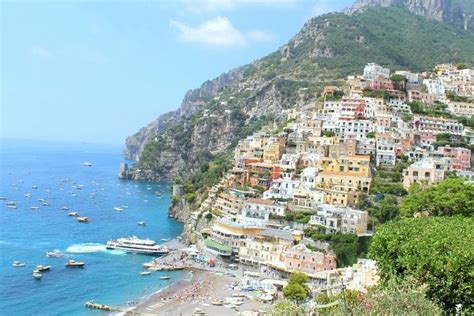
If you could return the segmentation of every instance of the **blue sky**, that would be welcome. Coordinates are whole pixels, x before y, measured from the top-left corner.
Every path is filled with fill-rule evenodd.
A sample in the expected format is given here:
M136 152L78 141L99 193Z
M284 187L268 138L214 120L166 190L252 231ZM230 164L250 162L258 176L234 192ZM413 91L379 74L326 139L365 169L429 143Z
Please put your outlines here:
M105 1L30 1L18 0L14 1L0 1L0 114L1 118L0 137L66 141L83 141L101 143L123 143L125 138L163 113L178 108L186 91L226 71L271 53L297 33L305 21L313 16L332 11L339 11L351 5L355 0L245 0Z

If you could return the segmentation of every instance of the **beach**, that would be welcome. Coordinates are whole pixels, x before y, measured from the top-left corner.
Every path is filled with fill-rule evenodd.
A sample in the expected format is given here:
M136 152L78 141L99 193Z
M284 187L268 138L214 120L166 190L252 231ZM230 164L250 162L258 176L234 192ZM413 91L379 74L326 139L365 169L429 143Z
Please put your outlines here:
M237 309L231 309L224 306L215 306L211 303L220 300L225 301L226 297L231 297L239 292L226 287L234 282L239 282L239 278L235 276L224 275L219 272L214 272L195 269L191 269L186 277L157 292L141 302L135 307L127 311L126 315L192 315L197 309L203 312L207 315L236 315L240 312L245 311L253 311L255 312L267 310L271 305L246 299L244 303Z

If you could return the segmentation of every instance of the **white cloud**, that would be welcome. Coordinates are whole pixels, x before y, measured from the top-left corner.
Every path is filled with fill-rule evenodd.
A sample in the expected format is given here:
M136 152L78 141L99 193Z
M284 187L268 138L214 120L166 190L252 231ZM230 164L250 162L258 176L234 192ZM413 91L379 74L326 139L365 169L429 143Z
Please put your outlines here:
M178 31L178 39L184 42L191 42L198 43L210 46L222 46L226 47L237 46L243 46L246 42L246 38L239 30L234 27L228 18L224 17L217 17L206 21L199 25L194 27L187 25L184 23L173 20L170 21L170 26L174 28Z
M42 59L51 59L55 58L55 54L49 49L43 46L37 45L33 45L31 48L31 54L36 57L38 57Z
M270 33L265 31L259 30L253 30L247 33L247 37L252 40L258 42L267 42L272 40L273 39L273 35Z

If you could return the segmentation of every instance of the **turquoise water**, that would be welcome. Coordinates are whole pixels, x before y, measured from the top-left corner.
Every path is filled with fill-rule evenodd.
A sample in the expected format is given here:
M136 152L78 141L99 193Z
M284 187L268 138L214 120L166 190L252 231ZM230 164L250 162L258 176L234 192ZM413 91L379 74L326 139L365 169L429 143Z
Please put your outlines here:
M2 140L0 150L0 195L17 202L17 210L6 208L6 201L0 201L0 315L95 315L103 313L83 308L84 302L92 299L100 303L112 305L125 305L127 301L142 298L180 277L180 273L157 272L149 276L139 276L143 263L152 260L150 256L127 254L117 251L109 251L104 248L107 240L129 235L135 235L141 238L150 238L160 243L181 233L183 226L166 215L170 200L169 183L157 183L153 184L120 180L117 176L119 163L123 161L120 147L88 144L67 144L23 141L15 142ZM51 272L44 272L42 280L32 279L32 271L37 264L51 265ZM69 258L87 262L84 269L67 269L64 265ZM76 210L80 215L89 217L90 223L82 224L66 214ZM57 249L66 254L63 258L47 258L44 253ZM14 260L26 262L26 267L20 268L11 267ZM129 205L123 212L116 212L113 207ZM160 280L158 276L167 274L172 278L168 281ZM89 160L94 166L85 168L82 163ZM137 221L146 221L147 227L137 225ZM37 199L45 199L49 206L44 206ZM30 206L39 206L39 210L32 210ZM162 192L161 196L154 195L156 190ZM83 185L83 189L75 189L78 185ZM66 205L70 211L60 209ZM32 194L30 198L24 197L28 193Z

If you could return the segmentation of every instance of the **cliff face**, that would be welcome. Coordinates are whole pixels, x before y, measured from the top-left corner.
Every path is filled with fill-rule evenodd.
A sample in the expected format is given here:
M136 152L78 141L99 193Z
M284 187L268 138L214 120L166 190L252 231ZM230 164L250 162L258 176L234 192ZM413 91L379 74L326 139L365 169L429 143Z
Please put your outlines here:
M347 12L351 14L363 11L370 7L379 6L385 7L392 6L397 6L404 7L415 14L423 16L427 18L453 24L461 27L465 30L473 30L474 28L472 21L474 14L474 1L470 0L358 0Z
M316 99L323 86L339 83L338 79L353 73L360 73L366 63L375 62L391 68L417 70L428 69L439 63L463 61L474 64L474 32L465 31L449 24L435 21L446 15L445 0L360 0L351 11L351 15L339 13L328 14L311 19L304 26L289 42L273 53L248 65L233 70L202 84L200 88L187 92L179 110L163 115L127 139L124 154L129 158L136 159L139 171L134 178L156 180L180 175L189 175L215 154L232 149L238 140L266 126L271 126L286 118L284 110ZM426 11L435 20L428 20L411 12L409 8ZM395 5L405 3L408 9Z

